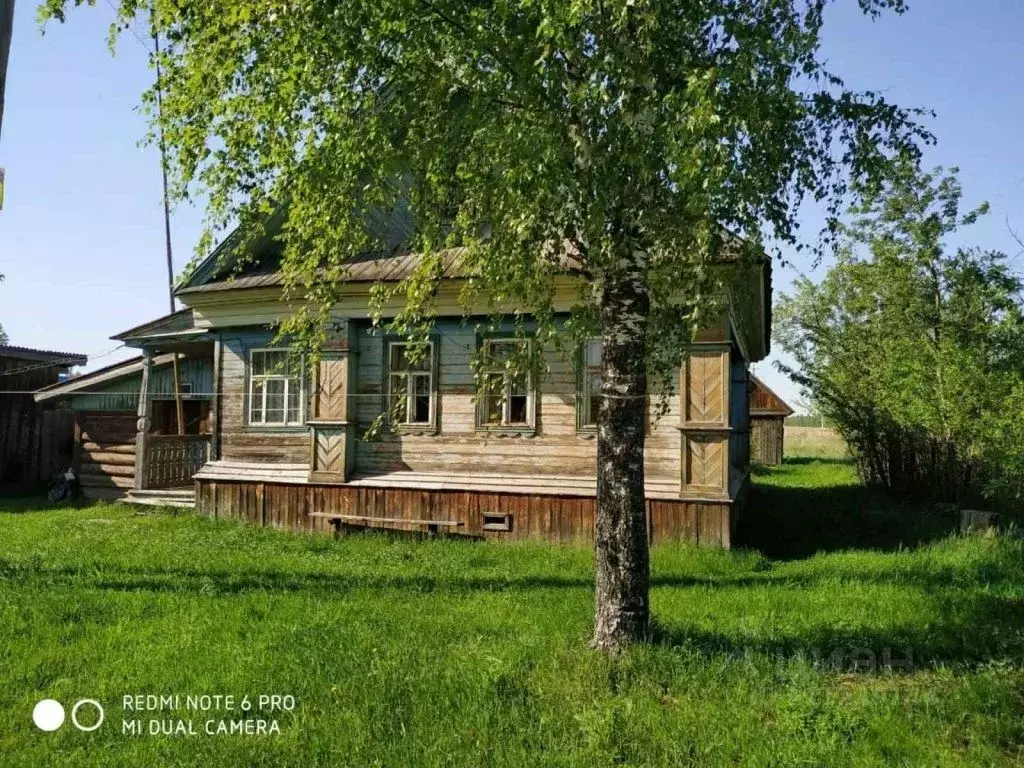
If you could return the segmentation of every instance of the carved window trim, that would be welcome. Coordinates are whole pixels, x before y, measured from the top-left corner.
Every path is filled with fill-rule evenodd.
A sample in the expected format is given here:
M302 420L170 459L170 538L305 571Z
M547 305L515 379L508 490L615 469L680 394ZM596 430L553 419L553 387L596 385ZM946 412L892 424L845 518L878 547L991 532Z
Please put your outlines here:
M385 423L390 431L399 434L437 434L439 422L439 368L440 346L436 337L432 335L426 342L429 348L429 364L425 370L396 371L392 369L392 349L396 347L415 346L406 339L396 336L385 336L384 341L383 354ZM429 413L427 421L397 421L393 418L392 409L394 378L405 375L407 391L406 414L414 404L415 393L410 385L413 379L425 377L429 379Z
M601 355L601 338L592 338L581 344L577 351L576 380L576 425L577 433L587 437L594 437L597 432L597 409L594 402L594 390L592 384L595 379L599 382L603 373ZM593 353L596 344L596 363ZM596 399L600 402L600 394Z
M489 350L492 346L500 344L521 344L532 345L535 340L509 334L500 334L478 337L478 345L481 350L481 369L478 373L478 382L476 400L476 427L478 431L502 435L521 436L533 436L536 432L538 398L533 374L529 371L517 374L496 365L489 364ZM487 393L481 390L481 383L498 376L502 377L500 406L501 410L501 420L497 422L488 419L487 415L489 400ZM525 397L524 409L525 421L512 421L513 397ZM513 395L514 378L525 375L525 391L523 395Z
M269 371L265 360L262 373L256 373L256 355L287 355L287 366L292 364L290 347L253 347L246 350L246 387L245 422L246 427L257 430L302 430L306 424L307 415L305 361L304 356L300 357L299 370L295 373L289 369L285 373ZM283 402L282 420L267 421L267 397L269 393L268 383L281 382ZM298 385L298 419L290 418L291 408L289 404L296 381ZM260 403L259 420L254 419L256 400ZM258 391L256 385L262 385Z

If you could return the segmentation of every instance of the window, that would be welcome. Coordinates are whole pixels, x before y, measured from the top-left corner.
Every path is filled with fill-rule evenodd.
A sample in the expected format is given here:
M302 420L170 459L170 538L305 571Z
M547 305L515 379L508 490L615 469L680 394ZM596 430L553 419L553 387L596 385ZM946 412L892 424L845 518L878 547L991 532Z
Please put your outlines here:
M301 426L304 421L304 397L301 364L297 366L288 349L250 350L249 407L249 424L253 426Z
M580 358L580 382L577 405L578 424L579 428L585 430L596 429L599 411L602 400L601 391L602 384L601 375L601 339L590 339L582 348Z
M415 345L399 342L388 343L388 387L389 417L392 424L398 426L430 426L434 424L435 399L434 394L434 343L430 340L425 351L418 357L414 357Z
M509 366L509 361L517 354L519 344L529 344L527 340L501 339L496 340L486 339L484 343L482 378L482 392L480 400L480 424L486 428L519 427L534 427L534 397L530 373L514 373Z

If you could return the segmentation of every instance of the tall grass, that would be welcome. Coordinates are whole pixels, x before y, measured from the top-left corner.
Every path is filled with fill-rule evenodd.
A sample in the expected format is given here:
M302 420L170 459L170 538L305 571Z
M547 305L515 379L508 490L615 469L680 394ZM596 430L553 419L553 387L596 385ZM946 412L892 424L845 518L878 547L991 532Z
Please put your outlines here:
M788 421L784 426L784 448L787 457L810 457L847 458L847 448L840 435L832 427L803 426L791 425Z

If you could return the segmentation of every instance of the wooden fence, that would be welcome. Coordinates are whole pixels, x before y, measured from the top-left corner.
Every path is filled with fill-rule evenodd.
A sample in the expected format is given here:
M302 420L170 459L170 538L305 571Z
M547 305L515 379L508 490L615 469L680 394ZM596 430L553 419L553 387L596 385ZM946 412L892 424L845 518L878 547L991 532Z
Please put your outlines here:
M50 481L54 475L71 467L74 443L74 419L71 411L32 408L28 409L0 409L0 485L22 489L40 488Z
M74 442L74 421L72 412L42 406L34 402L31 392L56 381L60 370L57 366L40 365L18 359L0 358L0 487L17 490L34 490L42 487L57 473L71 466Z
M209 455L210 435L150 435L147 439L146 478L145 489L155 489L191 486L193 476L206 462Z

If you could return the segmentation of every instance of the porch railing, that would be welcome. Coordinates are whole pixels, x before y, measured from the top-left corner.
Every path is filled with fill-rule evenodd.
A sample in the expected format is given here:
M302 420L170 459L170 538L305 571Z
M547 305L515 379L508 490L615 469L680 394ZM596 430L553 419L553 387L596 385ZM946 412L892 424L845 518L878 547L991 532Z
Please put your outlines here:
M146 488L156 489L190 485L194 474L205 464L209 457L210 443L210 435L150 435L147 440L146 473Z

